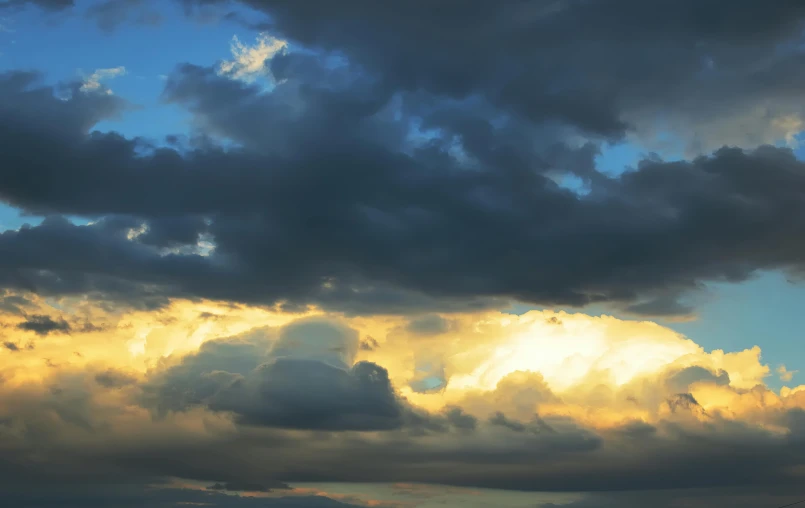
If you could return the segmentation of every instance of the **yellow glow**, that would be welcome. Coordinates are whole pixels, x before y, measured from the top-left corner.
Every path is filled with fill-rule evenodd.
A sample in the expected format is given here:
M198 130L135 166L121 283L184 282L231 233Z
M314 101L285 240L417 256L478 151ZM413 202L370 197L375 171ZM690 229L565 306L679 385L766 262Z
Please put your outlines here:
M480 419L502 410L507 416L528 419L534 414L567 416L601 429L632 420L651 421L659 417L672 393L665 381L677 371L695 365L716 373L723 369L729 376L729 385L717 384L716 377L694 381L678 389L689 391L705 411L731 418L744 417L763 422L762 411L766 408L805 407L805 387L785 387L777 394L765 388L764 380L772 371L762 363L759 347L739 352L707 351L670 329L647 321L623 321L613 317L533 311L521 316L492 312L444 316L451 323L442 334L421 335L410 332L406 318L385 316L350 318L346 322L374 346L359 350L356 361L371 361L387 368L394 387L413 404L435 412L448 405L459 405ZM58 310L39 298L33 301L39 307L28 311L71 320L71 332L43 337L17 329L21 316L5 316L6 339L18 345L19 352L0 348L0 374L6 387L46 386L49 378L60 372L97 371L112 367L142 376L171 357L170 363L197 350L207 341L247 333L260 334L263 327L279 327L302 317L324 314L320 311L292 314L251 307L202 302L177 301L158 311L106 311L83 300L59 299ZM438 365L434 375L443 375L447 385L435 392L416 393L410 384L424 364ZM91 322L94 328L81 328L82 322Z
M522 330L512 334L493 350L487 359L470 373L453 378L450 385L456 389L479 388L491 391L505 375L518 371L540 372L554 390L563 391L580 382L592 373L607 372L616 386L620 386L639 376L654 372L687 355L699 353L701 349L691 341L677 336L668 330L643 323L633 323L631 329L621 321L610 318L591 318L587 316L562 314L561 326L543 318L541 313L530 313L522 320L526 322ZM618 328L619 335L611 334L612 328Z

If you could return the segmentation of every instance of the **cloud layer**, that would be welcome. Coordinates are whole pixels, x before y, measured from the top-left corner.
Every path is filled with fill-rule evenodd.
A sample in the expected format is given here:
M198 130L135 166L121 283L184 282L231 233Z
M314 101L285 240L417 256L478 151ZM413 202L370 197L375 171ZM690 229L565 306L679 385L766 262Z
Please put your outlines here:
M189 108L203 129L241 145L227 150L208 143L194 148L155 147L114 134L89 133L95 122L122 113L127 107L123 98L74 90L68 100L58 98L53 89L36 85L32 74L14 73L4 76L3 200L34 213L83 215L96 221L81 227L52 215L42 225L1 234L3 262L10 268L1 282L8 288L57 295L83 293L140 298L198 297L263 304L316 305L356 313L389 313L486 307L514 299L545 305L614 304L639 314L678 315L692 311L676 299L707 281L740 281L763 269L803 270L803 193L805 189L805 168L788 149L765 146L752 150L727 148L691 161L668 162L649 160L615 178L593 170L594 147L553 146L549 159L521 153L507 141L489 142L506 131L479 124L464 109L441 106L419 118L442 134L420 140L392 116L409 112L394 106L402 96L341 69L330 70L307 55L275 56L273 73L284 80L271 92L221 76L212 69L182 65L167 83L166 100ZM556 185L546 174L563 159L573 172L590 176L590 191L584 196ZM476 148L469 144L473 134L464 131L472 124L480 137ZM466 140L456 148L454 135Z
M402 320L392 322L305 317L277 327L259 327L232 337L206 337L199 351L162 356L157 341L140 362L126 364L126 354L114 362L75 357L67 363L33 371L14 369L35 352L8 352L2 393L3 467L8 482L81 482L97 475L108 482L176 477L200 482L266 485L311 481L440 483L452 485L526 490L615 491L640 489L719 488L778 485L782 490L801 484L805 411L803 387L774 392L762 384L770 369L761 363L759 349L733 353L707 352L685 338L654 324L584 316L533 312L519 318L496 313L453 316L453 328L441 342L457 344L436 352ZM415 360L426 351L445 365L445 386L440 392L419 393L405 384L415 380ZM167 327L198 326L175 308ZM375 351L360 350L357 342L370 331L378 337ZM137 318L122 316L116 333L129 334L121 325ZM566 350L549 348L562 335ZM557 334L541 343L539 337L546 333Z

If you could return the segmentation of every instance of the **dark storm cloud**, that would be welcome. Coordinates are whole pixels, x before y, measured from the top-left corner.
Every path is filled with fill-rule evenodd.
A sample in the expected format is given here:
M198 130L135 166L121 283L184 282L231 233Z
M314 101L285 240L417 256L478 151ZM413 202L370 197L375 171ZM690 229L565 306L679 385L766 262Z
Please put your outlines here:
M270 349L265 348L264 338L249 341L227 339L206 342L197 353L184 358L180 364L166 371L149 386L147 400L161 412L185 410L195 405L202 405L214 410L234 413L238 421L245 424L301 429L344 430L375 430L399 428L408 420L416 417L406 403L398 397L391 385L386 369L370 362L351 363L358 346L356 333L335 323L321 320L305 320L288 326L280 330Z
M406 410L395 395L385 369L370 362L360 362L346 371L317 361L283 359L259 366L257 370L242 380L231 381L208 403L213 410L234 411L242 423L304 429L340 430L377 430L398 428L403 425Z
M535 123L557 121L596 135L616 138L657 110L701 121L713 112L728 113L730 106L754 95L759 85L778 96L794 93L791 81L764 81L761 67L779 56L780 46L801 36L805 9L799 0L785 0L768 5L750 0L661 0L650 2L627 0L592 2L577 0L558 0L498 2L451 0L440 2L438 8L426 0L390 4L361 0L349 0L335 5L325 0L301 3L278 0L240 0L243 4L269 15L266 23L259 27L310 47L343 52L398 90L423 90L435 95L457 98L481 95L503 111ZM209 0L184 0L185 4L210 4Z
M664 317L682 316L692 314L695 310L692 306L681 303L678 299L681 295L676 295L672 294L664 295L628 306L625 310L632 314L650 316Z
M55 98L51 89L36 86L33 74L7 74L1 82L3 177L0 196L9 203L36 212L111 216L90 226L79 227L51 217L40 226L0 234L3 286L53 295L91 293L154 307L173 297L201 297L265 304L284 303L291 308L312 304L359 313L478 309L514 298L534 303L579 306L600 301L633 306L631 311L655 314L686 312L673 298L709 280L741 281L759 269L802 269L805 259L801 231L805 225L805 166L787 149L768 147L747 151L731 147L691 161L646 160L635 170L612 179L596 172L584 197L558 187L546 174L557 169L551 161L535 162L504 150L493 156L451 156L452 139L433 138L421 145L410 140L394 117L394 103L384 84L351 75L349 69L328 69L315 62L294 72L270 94L198 67L181 66L168 83L166 99L188 107L205 128L243 143L244 148L224 150L208 144L182 149L156 148L112 134L86 133L93 123L122 111L127 104L111 95L74 92L68 101ZM167 254L154 248L190 243L205 232L216 246L211 256L182 249ZM305 105L301 113L287 108L293 100ZM331 80L319 85L310 80L321 74ZM128 232L140 228L145 232L131 241ZM260 144L257 134L270 136L270 144ZM432 109L417 99L416 108ZM593 156L582 146L585 161Z
M219 443L174 446L166 443L160 449L129 450L125 457L118 457L115 448L91 450L100 464L110 459L132 471L204 479L227 474L251 483L267 477L284 481L417 482L538 491L618 491L635 489L708 488L731 486L796 486L800 479L790 471L801 461L802 443L795 438L781 439L766 431L736 422L714 420L712 428L702 428L693 422L661 422L658 432L624 432L616 428L600 436L567 418L545 418L554 432L524 431L492 425L454 427L449 432L437 425L414 433L407 430L365 434L349 433L336 440L332 433L286 433L273 429L241 427L238 439L228 438ZM802 429L791 428L793 435L802 435Z
M20 330L29 331L41 336L45 336L51 333L68 333L71 329L69 323L62 318L56 319L46 315L31 315L24 321L15 326Z
M155 218L147 221L147 231L138 237L138 241L144 244L159 247L176 247L184 245L196 245L200 235L206 230L207 226L203 217L182 216L174 217Z

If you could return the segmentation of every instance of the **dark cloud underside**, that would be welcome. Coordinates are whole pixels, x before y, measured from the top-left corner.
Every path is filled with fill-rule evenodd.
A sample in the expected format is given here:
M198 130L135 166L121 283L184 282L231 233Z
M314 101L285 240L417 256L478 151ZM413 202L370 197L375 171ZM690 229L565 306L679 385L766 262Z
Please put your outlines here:
M86 131L94 122L118 113L127 105L115 96L75 93L70 101L59 100L27 74L9 73L2 80L3 200L30 211L50 214L67 213L106 218L82 228L52 216L41 225L0 234L4 270L0 282L4 287L53 295L88 293L147 302L167 297L201 297L265 304L314 304L354 312L399 312L486 307L512 298L539 304L582 306L596 301L628 304L635 313L668 314L689 312L675 298L709 280L739 281L762 269L802 269L805 261L801 231L805 225L805 166L786 149L766 147L748 151L730 147L689 162L644 161L639 168L613 179L594 172L589 194L581 196L557 186L546 174L551 162L518 155L505 145L497 153L455 158L443 138L414 146L397 123L383 119L393 97L382 87L370 86L368 92L318 87L310 80L324 70L315 64L313 69L287 79L272 95L217 75L210 69L182 65L169 81L167 99L187 106L212 127L244 143L244 149L224 150L208 146L180 153L171 148L154 148L142 156L142 141ZM249 138L254 132L281 134L283 146L266 151ZM304 116L283 114L283 103L297 96L307 102ZM204 237L215 248L208 256L195 243ZM500 135L488 123L482 138ZM589 164L594 153L580 148Z

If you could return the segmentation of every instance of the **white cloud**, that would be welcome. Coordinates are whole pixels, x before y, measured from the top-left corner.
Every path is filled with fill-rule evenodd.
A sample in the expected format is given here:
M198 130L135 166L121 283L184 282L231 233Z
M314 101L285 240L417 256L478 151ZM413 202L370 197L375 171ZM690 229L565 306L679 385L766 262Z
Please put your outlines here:
M785 365L780 365L777 370L780 380L786 382L790 382L793 378L794 375L798 373L798 371L789 371Z
M84 82L80 89L85 92L102 90L102 81L125 75L127 72L125 66L118 66L118 67L102 69L96 69L91 75L84 77ZM107 90L107 93L111 94L111 90Z
M242 43L237 36L233 36L230 48L234 59L221 62L218 69L220 74L249 82L254 81L257 77L270 75L265 66L265 62L287 48L287 42L262 32L258 37L256 43L250 46Z

